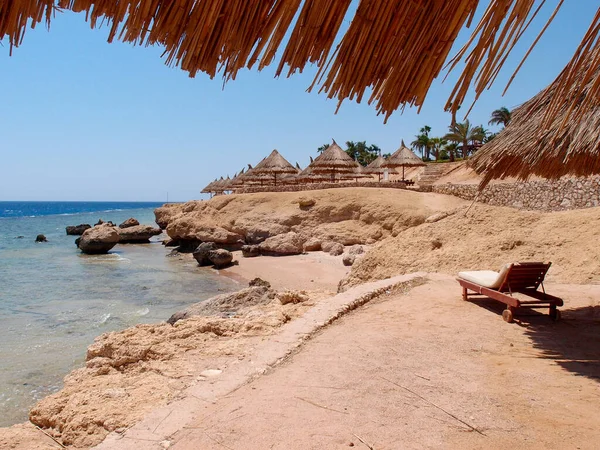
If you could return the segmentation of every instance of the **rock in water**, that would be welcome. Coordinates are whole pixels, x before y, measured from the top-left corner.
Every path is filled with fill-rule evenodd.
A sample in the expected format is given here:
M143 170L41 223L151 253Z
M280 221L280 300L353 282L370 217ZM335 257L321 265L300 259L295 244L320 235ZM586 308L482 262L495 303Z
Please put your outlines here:
M136 225L125 228L115 228L120 237L120 243L148 243L150 238L157 235L161 234L163 232L158 228L153 228L152 226L144 225Z
M245 245L241 248L242 252L242 256L247 258L260 256L261 252L260 251L260 247L257 245Z
M196 260L200 266L207 266L212 264L209 258L209 253L214 250L217 250L217 245L213 242L206 242L199 245L193 253L193 256Z
M38 243L48 242L46 236L42 234L38 235L37 236L35 242Z
M118 232L111 226L107 224L103 224L86 230L78 241L79 241L77 245L82 252L88 254L105 254L115 246L120 240Z
M87 224L79 224L81 225L71 226L67 226L66 229L66 234L69 235L82 235L86 230L91 228L91 225Z
M210 261L214 264L217 269L230 265L233 261L233 257L232 253L224 249L217 249L209 252L208 257Z
M128 219L119 225L119 228L123 229L140 225L139 221L134 218L130 218Z

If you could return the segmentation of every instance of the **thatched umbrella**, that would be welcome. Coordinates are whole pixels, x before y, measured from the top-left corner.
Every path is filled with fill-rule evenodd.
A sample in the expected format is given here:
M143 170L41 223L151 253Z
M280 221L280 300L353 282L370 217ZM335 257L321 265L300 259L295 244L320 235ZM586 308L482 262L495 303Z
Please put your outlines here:
M359 166L352 172L344 173L340 175L340 179L343 180L354 180L358 183L358 179L363 179L368 178L372 180L372 174L367 172L366 171L366 167L364 167L359 164Z
M217 179L215 179L207 185L201 190L201 193L212 193L215 183L217 183Z
M270 155L257 164L252 171L254 175L269 177L272 177L275 186L277 184L277 176L297 174L298 170L285 159L277 150L273 150Z
M309 166L314 174L326 174L330 175L332 181L335 181L335 177L336 173L339 174L355 172L360 165L355 161L345 152L341 149L334 139L333 143L328 147L318 156L313 160Z
M422 159L417 156L416 154L406 147L403 140L402 141L400 148L389 157L386 162L381 165L385 168L393 168L402 167L402 181L404 181L405 167L409 167L426 166Z
M386 168L382 166L387 160L383 156L379 155L377 158L364 168L364 173L374 174L378 174L378 181L381 182L381 175L385 172Z
M295 176L297 182L302 183L306 183L325 182L330 181L331 177L323 174L316 174L313 170L310 165Z
M600 85L600 67L596 69L592 77L586 79L587 66L577 76L578 87L570 91L571 101L558 106L558 114L547 123L547 112L552 107L556 91L560 88L567 73L563 71L553 83L534 97L513 111L510 124L490 142L481 147L469 163L476 172L483 174L483 179L479 188L485 187L492 179L498 178L515 177L524 181L531 175L537 175L545 178L556 179L565 175L586 176L600 174L600 104L585 112L580 120L571 120L569 115L579 115L584 104L598 101L591 89ZM593 55L600 60L600 49Z

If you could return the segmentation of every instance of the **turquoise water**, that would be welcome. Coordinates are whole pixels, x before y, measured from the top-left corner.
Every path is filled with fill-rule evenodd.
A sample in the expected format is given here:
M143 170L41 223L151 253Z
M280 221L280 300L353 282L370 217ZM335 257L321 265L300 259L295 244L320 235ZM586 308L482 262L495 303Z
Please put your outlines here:
M129 209L125 206L112 211L40 215L35 217L0 217L0 340L0 427L27 420L28 410L39 399L60 389L63 377L71 370L83 364L87 347L99 334L122 329L138 324L164 321L173 313L191 303L198 302L223 292L237 289L237 284L209 269L197 267L194 263L166 255L171 251L160 244L161 235L145 245L118 245L107 255L88 256L81 254L74 244L75 236L66 236L65 226L83 223L95 224L99 218L119 223L132 216L144 224L154 224L153 208ZM34 243L37 234L44 234L48 239L47 243ZM5 208L6 202L0 202L0 211Z

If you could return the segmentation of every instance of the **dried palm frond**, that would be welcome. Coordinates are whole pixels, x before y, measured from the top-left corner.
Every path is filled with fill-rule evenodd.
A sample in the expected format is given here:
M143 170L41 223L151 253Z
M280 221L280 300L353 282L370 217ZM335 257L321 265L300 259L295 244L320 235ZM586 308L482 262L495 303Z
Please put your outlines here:
M600 105L594 103L598 101L598 90L600 86L600 67L597 63L600 57L600 48L595 48L588 56L575 77L566 84L573 83L570 91L564 91L565 83L564 79L572 77L571 68L566 68L553 83L530 100L513 111L511 122L499 135L480 149L473 158L470 163L477 172L483 174L481 189L494 178L516 177L523 180L532 175L555 179L565 175L586 176L600 173ZM548 116L548 109L556 108L555 101L558 90L569 99ZM578 117L577 121L568 119L573 116ZM547 122L551 116L551 123Z
M318 67L318 74L310 89L318 85L330 98L362 100L367 92L371 93L368 100L386 120L396 110L407 105L421 106L434 79L439 76L460 30L471 25L479 0L360 0L348 28L335 51L332 50L344 19L349 13L352 0L2 0L0 4L0 40L7 36L12 46L21 44L26 27L46 21L49 25L56 7L84 13L93 28L105 24L110 27L108 39L140 44L164 46L167 64L179 66L194 76L201 70L214 78L220 71L226 80L235 79L239 70L257 65L260 69L274 62L278 49L282 49L276 73L280 76L287 66L289 75L312 63ZM446 105L453 114L461 107L471 86L475 85L476 97L493 83L507 58L547 0L489 0L489 5L476 26L470 40L450 63L450 70L458 68L458 62L465 61L466 65ZM574 88L578 72L588 63L600 64L599 58L591 60L589 54L599 46L600 26L600 9L555 92L551 106L547 109L545 123L551 122ZM599 96L589 96L572 118L568 112L564 120L576 120L600 103ZM554 0L557 8L539 34L544 32L565 0ZM591 92L600 93L600 86L592 86Z

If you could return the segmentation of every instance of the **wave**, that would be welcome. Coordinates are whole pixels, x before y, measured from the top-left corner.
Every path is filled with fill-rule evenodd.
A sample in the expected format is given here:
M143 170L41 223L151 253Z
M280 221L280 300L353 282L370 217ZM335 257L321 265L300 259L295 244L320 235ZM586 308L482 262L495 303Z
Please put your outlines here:
M111 317L111 314L109 313L105 313L107 314L103 314L99 322L97 323L101 324L105 324Z

